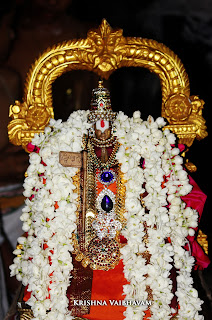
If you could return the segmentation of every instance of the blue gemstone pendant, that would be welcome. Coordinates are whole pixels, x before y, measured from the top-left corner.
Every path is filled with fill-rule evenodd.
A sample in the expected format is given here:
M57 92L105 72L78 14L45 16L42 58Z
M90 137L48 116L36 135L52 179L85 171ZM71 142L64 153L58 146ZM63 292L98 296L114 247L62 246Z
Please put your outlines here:
M106 213L113 213L115 208L116 203L115 194L110 190L106 188L101 191L96 200L96 206L99 212Z
M106 212L110 212L113 208L113 202L109 196L107 195L105 195L102 200L101 203L101 208Z

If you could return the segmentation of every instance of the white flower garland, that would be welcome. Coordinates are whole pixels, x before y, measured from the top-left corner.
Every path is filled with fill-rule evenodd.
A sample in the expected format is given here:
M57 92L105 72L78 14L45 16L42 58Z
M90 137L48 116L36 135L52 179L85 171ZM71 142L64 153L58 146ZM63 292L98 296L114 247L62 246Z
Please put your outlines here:
M170 319L173 311L169 306L172 298L172 281L168 278L174 256L174 266L178 269L177 284L177 295L180 308L178 313L180 319L204 319L197 313L201 308L201 301L192 285L191 271L194 261L187 251L182 248L186 242L186 236L193 233L193 228L197 226L198 215L193 209L186 207L180 196L185 195L191 191L186 172L182 169L182 160L179 156L179 149L170 147L175 141L174 135L167 130L162 131L161 127L165 124L163 118L158 118L155 122L151 116L147 121L141 121L139 112L134 113L133 118L129 118L120 111L114 123L117 138L121 145L117 153L117 158L121 164L121 169L127 181L126 186L126 198L125 203L127 224L122 233L127 239L127 244L121 249L125 278L131 283L124 286L123 291L126 296L125 300L146 300L148 296L146 286L151 288L154 302L151 306L152 319ZM46 128L44 134L35 137L32 143L40 148L39 153L30 153L30 165L27 171L28 175L24 184L25 190L24 195L28 198L21 218L23 222L23 230L28 233L28 237L19 237L18 242L23 245L23 250L15 250L15 254L21 255L14 259L14 263L11 267L11 275L15 275L32 292L31 297L27 302L31 307L36 320L47 320L54 319L69 320L74 319L68 309L68 299L65 294L70 282L70 272L73 268L72 259L69 252L73 251L73 247L70 241L72 233L76 230L76 222L77 194L73 191L75 187L72 179L78 169L63 166L58 163L59 150L79 152L82 148L81 144L82 138L90 126L87 122L87 111L77 111L72 114L66 122L51 120L50 127ZM147 306L128 306L124 314L126 320L142 320ZM148 226L148 242L146 248L142 240L145 234L144 221ZM146 265L146 260L141 255L146 249L151 254L150 263ZM146 190L148 195L143 199L148 212L141 206L140 195ZM140 157L145 158L145 164L143 168L139 167ZM142 188L145 182L145 190ZM166 243L168 237L170 242Z
M178 271L177 284L178 288L177 293L179 305L179 319L202 319L203 317L197 314L202 302L197 296L197 292L192 286L191 270L195 260L181 247L185 245L187 234L193 235L193 227L197 226L198 213L190 208L185 208L185 204L180 197L190 192L192 188L189 184L188 176L182 167L182 159L178 156L179 149L170 147L175 143L175 136L167 130L161 131L161 127L166 123L159 117L155 122L151 116L146 122L141 120L139 112L135 112L132 120L120 112L114 125L117 129L116 134L122 145L117 154L117 158L122 164L121 170L125 173L126 183L126 209L127 229L122 232L127 239L127 245L121 250L124 263L125 278L131 283L123 288L127 299L147 299L146 285L151 287L154 302L151 307L152 319L170 319L173 311L169 306L173 295L171 291L173 282L168 278L174 254L174 265ZM129 306L125 313L126 319L139 320L143 317L146 306L140 307ZM144 234L143 222L148 225L148 238L147 249L151 255L150 264L145 265L145 259L138 255L146 250L142 241ZM140 202L140 194L144 192L142 186L144 182L148 195L143 199L149 212L146 213ZM145 161L144 169L138 167L141 156ZM166 238L170 238L171 243L165 243ZM162 187L165 176L167 181ZM143 275L149 274L147 278ZM153 228L156 224L157 229Z

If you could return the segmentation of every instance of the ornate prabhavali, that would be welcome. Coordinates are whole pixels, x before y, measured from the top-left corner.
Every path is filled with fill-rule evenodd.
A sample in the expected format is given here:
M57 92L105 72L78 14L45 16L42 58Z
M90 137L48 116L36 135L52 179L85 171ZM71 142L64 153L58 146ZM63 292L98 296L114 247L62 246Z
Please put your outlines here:
M25 149L28 142L30 142L35 133L43 131L50 118L54 116L52 101L52 83L65 72L73 70L84 70L93 71L103 78L108 79L112 72L122 67L143 67L148 69L158 75L160 79L162 92L162 104L161 115L168 120L167 128L173 131L179 138L179 142L185 144L190 147L196 137L199 140L205 138L207 134L204 118L202 116L202 110L204 103L198 96L190 96L190 88L188 76L182 63L176 54L164 45L153 40L130 37L124 37L122 30L113 30L104 19L98 29L89 31L86 39L73 40L59 44L51 48L49 48L39 57L31 68L27 76L24 93L23 102L15 101L14 105L10 106L10 116L12 119L8 126L9 136L11 143L18 145L22 145Z
M153 40L133 37L123 37L123 30L113 30L104 19L98 29L89 31L86 39L73 40L59 44L47 49L35 62L28 73L25 85L24 96L22 102L16 101L10 108L9 116L12 118L8 126L9 140L16 145L22 145L25 150L27 145L31 140L35 133L42 132L49 122L50 118L54 117L52 98L52 83L64 73L73 70L86 70L95 72L104 79L108 79L112 72L123 67L143 67L158 75L161 83L162 99L161 115L168 120L168 124L166 127L175 133L179 139L179 143L182 143L190 147L196 137L199 141L207 136L205 121L202 116L202 112L204 101L195 95L190 96L190 89L189 78L181 61L176 54L164 45ZM205 251L207 252L207 241L204 234L200 233L198 239L204 246ZM196 167L188 162L186 165L191 171L195 171Z

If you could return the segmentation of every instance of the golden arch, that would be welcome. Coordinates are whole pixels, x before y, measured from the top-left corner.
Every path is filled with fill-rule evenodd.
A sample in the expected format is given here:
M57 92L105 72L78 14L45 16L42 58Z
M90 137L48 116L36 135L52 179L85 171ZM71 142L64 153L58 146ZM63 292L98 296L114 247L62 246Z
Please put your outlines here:
M116 69L123 67L145 67L159 76L161 84L162 94L162 104L161 115L167 119L169 124L167 127L177 134L180 142L190 146L193 142L195 138L201 139L207 136L205 121L202 115L202 110L204 102L196 96L190 96L190 88L188 76L182 63L178 57L168 48L164 45L153 40L138 38L124 37L122 30L113 30L104 19L98 29L89 31L86 39L72 40L47 49L35 62L28 73L26 81L23 102L15 101L15 104L10 106L10 116L12 119L8 126L9 137L11 142L17 145L22 145L25 149L28 142L30 142L35 133L43 131L49 121L50 117L54 117L52 102L52 84L59 76L68 71L73 70L84 70L93 71L103 78L107 79Z
M202 115L202 109L205 102L196 96L190 96L190 88L188 76L182 63L176 54L164 45L153 40L139 38L123 37L123 30L112 30L106 20L103 20L98 29L89 31L86 39L68 41L50 48L39 57L31 68L27 76L24 93L23 102L15 101L15 104L10 106L10 112L9 114L12 119L8 126L9 140L16 145L22 145L26 150L26 145L30 142L35 133L42 132L48 124L50 117L54 117L52 102L52 84L59 76L68 71L73 70L84 70L93 71L103 78L108 79L111 73L117 69L123 67L144 67L157 74L160 78L162 94L162 102L161 115L167 119L169 124L166 127L173 131L179 137L179 142L191 146L195 138L202 139L207 136L205 121ZM207 253L208 251L207 236L200 231L197 239Z

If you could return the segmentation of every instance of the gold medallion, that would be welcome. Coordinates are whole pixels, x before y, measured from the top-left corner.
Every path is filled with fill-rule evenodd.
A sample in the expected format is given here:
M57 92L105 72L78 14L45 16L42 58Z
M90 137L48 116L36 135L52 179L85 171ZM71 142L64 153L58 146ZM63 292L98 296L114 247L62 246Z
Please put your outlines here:
M87 255L91 262L91 268L93 269L104 270L108 270L113 268L119 263L120 257L120 252L119 243L114 239L110 239L106 237L107 238L100 239L97 237L93 239L92 240L88 247L88 253Z

